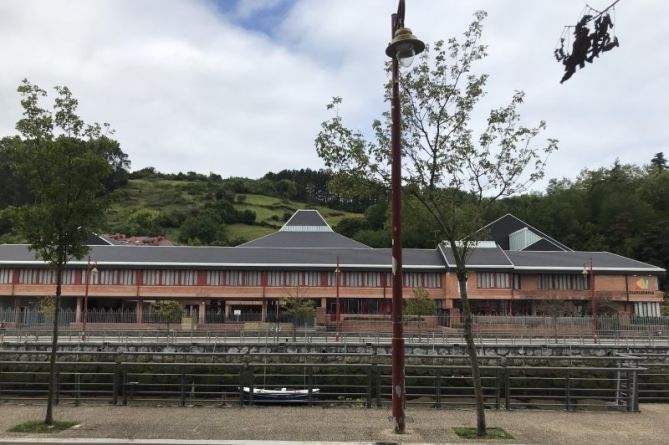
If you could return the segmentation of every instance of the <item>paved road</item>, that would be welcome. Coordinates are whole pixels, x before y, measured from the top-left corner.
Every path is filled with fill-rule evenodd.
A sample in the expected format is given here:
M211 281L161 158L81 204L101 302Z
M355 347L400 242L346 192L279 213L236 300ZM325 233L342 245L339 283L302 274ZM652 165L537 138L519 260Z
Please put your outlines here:
M451 427L475 424L475 413L471 410L410 409L407 413L415 422L408 424L408 435L398 436L392 433L388 409L281 407L231 407L221 408L201 407L181 408L173 407L59 406L56 410L56 419L79 421L81 427L52 435L61 438L85 438L100 437L130 439L253 440L316 441L398 441L402 443L461 443ZM641 413L538 411L487 411L488 426L501 426L514 436L515 440L502 443L586 445L635 444L655 445L669 443L669 405L641 405ZM43 418L43 406L0 405L0 438L8 439L28 436L24 434L4 432L12 426L23 421Z

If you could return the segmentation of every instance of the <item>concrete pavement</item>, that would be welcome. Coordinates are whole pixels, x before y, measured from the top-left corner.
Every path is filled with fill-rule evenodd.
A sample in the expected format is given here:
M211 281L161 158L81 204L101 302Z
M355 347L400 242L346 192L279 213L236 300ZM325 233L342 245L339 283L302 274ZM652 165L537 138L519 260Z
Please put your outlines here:
M8 428L21 422L43 418L45 407L2 404L0 408L0 445L17 444L35 437L42 439L42 444L57 443L50 439L61 439L60 443L96 444L111 443L155 444L159 443L185 443L214 445L219 444L237 445L340 442L369 444L394 442L401 443L471 443L458 438L451 427L476 424L474 410L437 410L425 408L411 408L406 412L415 422L408 424L408 434L400 436L393 434L389 419L390 409L282 407L196 407L184 408L161 406L146 407L100 406L59 406L56 410L56 420L70 420L79 422L79 427L58 433L43 435L6 432ZM641 405L641 413L601 412L525 411L487 411L488 426L500 426L514 436L515 440L500 440L493 443L526 444L604 445L615 444L669 444L669 405ZM148 440L171 439L167 442L146 441ZM122 439L126 442L111 441L107 439Z

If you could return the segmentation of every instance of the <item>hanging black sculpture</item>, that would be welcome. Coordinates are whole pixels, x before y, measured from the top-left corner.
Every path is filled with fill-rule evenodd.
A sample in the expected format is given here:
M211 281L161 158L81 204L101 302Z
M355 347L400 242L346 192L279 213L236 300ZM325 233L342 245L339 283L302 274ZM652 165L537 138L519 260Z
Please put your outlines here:
M615 4L620 0L617 0L603 11L598 11L586 5L576 25L572 26L566 26L560 41L559 47L555 49L554 53L556 60L565 66L565 72L560 83L566 82L575 72L577 67L583 69L586 63L592 63L595 58L619 45L619 41L615 34L611 37L610 32L615 27L609 11L615 12ZM573 41L571 52L569 52L567 39L571 28L573 28Z

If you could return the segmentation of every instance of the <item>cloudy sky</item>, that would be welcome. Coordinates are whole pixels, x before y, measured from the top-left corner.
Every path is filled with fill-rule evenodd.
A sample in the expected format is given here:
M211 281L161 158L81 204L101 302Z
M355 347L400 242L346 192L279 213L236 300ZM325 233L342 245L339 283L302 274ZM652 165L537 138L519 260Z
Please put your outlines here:
M371 120L387 108L382 95L384 50L389 38L389 16L396 8L397 0L13 0L0 0L0 135L11 135L21 112L16 88L23 77L48 89L56 85L68 85L80 101L80 114L88 121L109 122L136 170L151 165L164 172L191 171L253 177L287 168L322 167L312 143L322 121L331 116L324 106L334 94L344 98L342 113L348 125L367 132ZM582 169L611 165L616 160L645 164L657 152L669 153L669 28L666 24L669 6L665 0L621 0L616 7L616 32L622 44L560 86L561 67L551 55L565 24L574 24L584 6L583 0L407 0L406 24L427 43L461 34L478 8L488 11L483 38L490 56L475 69L491 75L481 111L505 104L516 89L527 93L522 112L527 125L546 119L549 127L544 136L560 139L560 150L551 156L547 177L573 177ZM604 8L613 0L587 0L593 8Z

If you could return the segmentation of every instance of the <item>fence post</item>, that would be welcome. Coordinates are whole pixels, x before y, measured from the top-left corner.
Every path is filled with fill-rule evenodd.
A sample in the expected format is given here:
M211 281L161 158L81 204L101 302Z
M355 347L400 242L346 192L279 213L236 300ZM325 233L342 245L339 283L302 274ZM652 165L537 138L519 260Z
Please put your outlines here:
M367 369L367 393L366 408L371 408L372 403L373 391L373 375L374 371L373 369L373 365L369 365Z
M627 399L626 402L626 412L632 412L634 408L634 393L636 390L636 388L633 388L632 377L632 370L626 372Z
M126 406L127 404L128 399L127 394L127 365L123 365L122 370L122 383L121 387L122 391L122 405Z
M501 401L501 389L502 369L504 369L499 367L496 369L495 376L495 409L498 410L500 409Z
M503 364L504 369L505 387L505 406L506 410L511 410L511 385L510 370L507 366L506 361Z
M119 386L121 367L121 363L117 360L115 364L113 369L112 394L112 405L117 405L118 401Z
M632 385L634 397L634 402L633 411L638 413L639 409L639 402L638 379L638 371L634 370L633 372L632 370ZM635 366L638 367L638 363L635 363Z
M572 410L571 395L571 371L568 367L566 370L565 395L566 407L566 409L568 412Z
M81 376L79 372L76 372L74 376L75 378L75 383L74 381L75 387L75 406L79 406L80 402L81 394Z
M435 370L435 387L436 399L435 408L439 409L440 407L441 409L441 368L437 367Z
M54 404L57 405L59 404L59 397L60 375L60 370L58 365L56 362L55 366L56 368L55 372L54 387Z
M243 406L244 404L244 368L242 365L239 370L239 389L240 405Z
M249 382L249 403L252 407L254 404L254 376L252 368L250 367L248 363L246 364L247 372L246 370L247 376L247 378Z
M185 406L186 396L186 390L185 386L186 382L186 376L182 368L182 371L180 377L180 406Z
M308 395L307 393L308 404L309 406L313 406L313 399L312 395L313 391L313 367L309 365L308 369L307 378L307 382L308 388L307 386Z
M381 381L380 370L377 363L375 361L372 365L372 372L374 383L374 390L376 402L376 407L379 408L382 406Z

